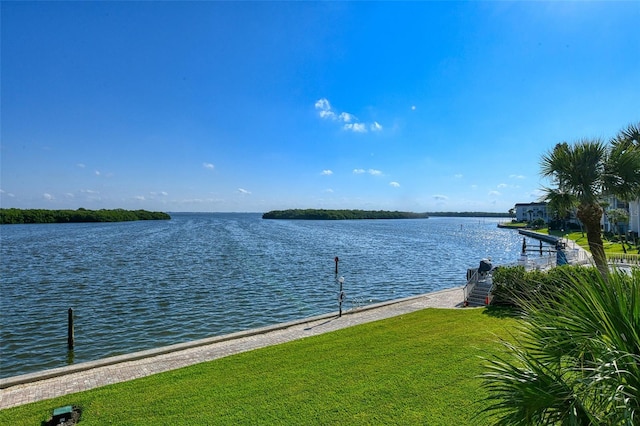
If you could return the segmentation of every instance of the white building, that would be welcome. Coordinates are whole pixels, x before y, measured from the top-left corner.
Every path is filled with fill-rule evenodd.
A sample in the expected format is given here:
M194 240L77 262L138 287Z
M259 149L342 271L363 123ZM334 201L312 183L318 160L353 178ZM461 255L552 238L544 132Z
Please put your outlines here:
M631 214L630 207L631 203L624 202L618 199L614 196L608 196L603 199L603 215L601 219L601 229L605 232L621 232L626 233L627 230L630 229L631 223ZM627 211L629 214L629 222L628 226L620 224L620 229L615 229L614 230L615 226L611 224L609 220L608 211L614 210L618 210L618 209Z
M636 199L638 200L631 201L628 206L629 208L629 230L636 233L640 233L640 200Z
M545 222L548 222L547 203L543 202L534 202L530 203L515 203L515 214L517 222L525 222L534 221L539 218L542 218Z

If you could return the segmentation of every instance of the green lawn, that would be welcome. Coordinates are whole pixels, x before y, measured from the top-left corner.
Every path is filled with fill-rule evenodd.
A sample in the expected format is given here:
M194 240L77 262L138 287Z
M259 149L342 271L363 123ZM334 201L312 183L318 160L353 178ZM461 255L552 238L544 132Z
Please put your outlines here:
M579 231L568 233L562 233L559 231L553 231L549 232L546 228L540 232L548 233L552 235L564 237L574 241L584 249L590 252L590 251L586 234ZM622 254L624 251L620 242L609 241L603 238L603 246L606 254ZM638 254L638 249L627 244L626 247L628 254Z
M491 424L491 419L477 417L477 413L483 406L481 400L486 395L477 376L482 372L484 362L481 358L502 349L497 336L508 338L517 321L484 309L451 310L445 309L428 309L418 312L245 353L133 381L0 411L0 424L23 425L38 425L49 417L53 408L76 404L84 409L80 425L107 425L300 424L346 425L361 424L391 424L468 425Z
M528 227L528 222L515 222L510 221L506 222L502 222L499 224L501 227L519 229Z

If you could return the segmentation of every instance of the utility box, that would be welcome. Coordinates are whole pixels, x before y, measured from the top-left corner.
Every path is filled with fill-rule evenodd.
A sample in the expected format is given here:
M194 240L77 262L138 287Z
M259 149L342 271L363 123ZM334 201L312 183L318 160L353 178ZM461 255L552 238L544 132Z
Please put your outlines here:
M69 406L60 407L53 410L53 416L50 424L57 425L61 423L64 423L72 418L73 410L73 406L69 405Z

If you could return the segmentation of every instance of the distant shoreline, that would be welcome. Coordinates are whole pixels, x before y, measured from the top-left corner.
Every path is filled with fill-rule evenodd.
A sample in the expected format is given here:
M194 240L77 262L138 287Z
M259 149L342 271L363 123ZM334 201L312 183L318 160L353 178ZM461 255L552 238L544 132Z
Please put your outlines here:
M287 210L275 210L262 214L262 219L278 219L301 220L352 220L375 219L424 219L429 217L426 213L417 213L393 211L385 211L381 210L377 211L367 210L338 210L316 209L291 209Z
M427 212L423 213L375 210L341 209L337 210L333 209L290 209L286 210L275 210L262 214L263 219L313 220L351 220L374 219L425 219L431 217L487 217L508 218L508 213L474 212Z
M108 210L104 209L100 210L89 210L80 208L76 210L57 210L35 209L24 209L11 208L7 209L0 209L0 224L4 225L11 224L36 224L59 223L89 223L112 222L120 222L146 220L171 220L171 215L161 212L152 212L144 210L132 210L116 209Z

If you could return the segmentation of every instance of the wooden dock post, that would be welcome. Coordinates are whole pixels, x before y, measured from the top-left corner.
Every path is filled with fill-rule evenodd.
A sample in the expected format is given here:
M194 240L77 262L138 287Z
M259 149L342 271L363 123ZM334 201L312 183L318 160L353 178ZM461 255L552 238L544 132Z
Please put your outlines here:
M342 315L342 304L345 298L345 294L343 290L344 277L339 277L338 281L340 285L340 289L338 297L339 307L339 317L343 316Z
M73 313L73 309L69 307L68 312L68 334L67 338L68 350L73 350L74 348L74 334Z

